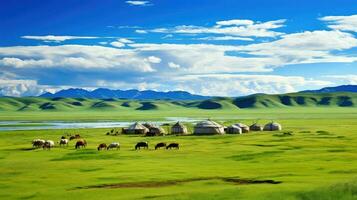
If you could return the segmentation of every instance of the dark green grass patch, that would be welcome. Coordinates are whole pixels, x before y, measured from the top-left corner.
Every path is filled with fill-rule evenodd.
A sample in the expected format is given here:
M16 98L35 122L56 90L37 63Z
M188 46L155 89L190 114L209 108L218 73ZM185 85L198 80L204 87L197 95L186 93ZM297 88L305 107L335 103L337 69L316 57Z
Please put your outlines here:
M117 154L108 154L108 152L100 152L95 150L79 149L80 150L75 150L75 152L68 153L63 156L64 157L52 159L52 161L58 161L77 160L102 160L119 158L119 155Z
M250 160L259 159L269 158L271 156L279 154L281 154L285 151L263 151L265 152L255 153L240 154L228 157L228 159L231 159L237 161L246 161Z
M297 199L302 200L342 200L340 199L349 200L353 200L357 199L357 182L347 182L349 183L344 183L338 184L328 187L320 188L310 191L298 192L300 193L296 194Z

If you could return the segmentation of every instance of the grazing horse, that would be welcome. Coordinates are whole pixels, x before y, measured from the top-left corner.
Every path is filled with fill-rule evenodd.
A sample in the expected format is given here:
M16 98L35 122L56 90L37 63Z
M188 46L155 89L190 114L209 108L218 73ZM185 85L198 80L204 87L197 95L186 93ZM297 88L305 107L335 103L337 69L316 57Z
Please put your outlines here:
M50 150L53 146L54 148L54 142L51 140L46 140L44 144L43 143L43 147L44 151L46 149Z
M35 148L39 148L43 146L45 142L45 140L39 139L34 139L32 142L33 147Z
M114 142L110 144L107 148L107 150L116 148L117 150L120 149L120 144L118 142Z
M107 145L105 143L101 143L97 148L98 151L102 150L107 148Z
M78 134L77 134L73 136L70 136L69 140L78 139L80 139L82 137Z
M177 143L173 143L169 144L166 148L166 149L170 149L174 148L179 149L179 144Z
M75 145L75 149L78 149L82 147L86 147L87 143L86 140L78 140Z
M68 146L69 140L68 139L61 139L59 143L61 145L59 146L66 145Z
M166 147L166 143L161 142L157 144L156 143L155 150L162 148L160 147Z
M149 145L148 146L148 142L138 142L135 146L135 150L140 149L142 148L140 147L146 148L144 149L148 149Z

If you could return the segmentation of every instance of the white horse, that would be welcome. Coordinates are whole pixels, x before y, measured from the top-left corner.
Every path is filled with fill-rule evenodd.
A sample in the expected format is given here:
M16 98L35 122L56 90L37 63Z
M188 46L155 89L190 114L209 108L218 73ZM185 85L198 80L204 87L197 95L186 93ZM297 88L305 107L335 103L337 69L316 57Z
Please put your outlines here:
M68 139L61 139L59 143L60 146L65 145L67 145L68 147L69 141Z
M54 148L55 143L51 140L46 140L44 144L43 145L43 149L49 149L50 150L53 146Z
M109 144L107 148L107 150L115 148L118 149L116 150L120 149L120 144L118 142L114 142L110 144Z

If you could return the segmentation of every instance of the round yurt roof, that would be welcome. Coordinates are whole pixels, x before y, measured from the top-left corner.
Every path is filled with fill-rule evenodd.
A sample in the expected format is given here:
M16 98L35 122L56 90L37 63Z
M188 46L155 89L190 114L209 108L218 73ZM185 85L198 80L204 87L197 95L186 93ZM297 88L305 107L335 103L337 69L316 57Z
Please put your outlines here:
M269 123L264 126L264 130L272 131L275 130L281 130L282 128L280 124L275 122L271 122Z
M265 125L267 126L281 126L279 123L275 122L271 122L267 124Z
M200 127L222 127L222 125L218 124L218 123L211 120L205 120L207 121L202 121L196 124L195 127L199 128Z
M129 130L140 130L147 129L145 126L137 122L135 122L135 123L129 126L128 129Z
M256 123L253 124L249 127L257 127L258 128L263 127L263 125Z
M226 128L236 129L240 129L242 128L236 125L231 125Z
M238 128L250 128L248 126L242 123L237 123L233 125L240 127Z

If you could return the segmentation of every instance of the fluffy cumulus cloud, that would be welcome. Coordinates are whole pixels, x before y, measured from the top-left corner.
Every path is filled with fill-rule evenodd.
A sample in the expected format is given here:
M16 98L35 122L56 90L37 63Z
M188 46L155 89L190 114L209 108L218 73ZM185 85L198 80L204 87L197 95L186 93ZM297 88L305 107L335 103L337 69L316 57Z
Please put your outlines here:
M349 84L356 85L357 83L357 75L354 75L349 74L345 75L333 75L325 76L325 78L332 80L337 83L340 84Z
M170 68L180 68L181 66L180 65L173 62L169 62L168 65Z
M166 33L187 34L213 34L233 36L250 37L276 37L284 34L273 29L275 29L283 27L285 21L284 19L264 22L256 22L249 20L239 20L235 19L235 20L220 21L216 22L216 25L209 27L190 25L184 25L178 26L171 28L159 28L148 30L145 32L162 33Z
M328 16L320 19L327 22L329 27L324 30L305 31L294 33L283 33L275 29L283 27L286 20L259 22L243 19L236 19L216 22L213 26L177 26L172 28L144 29L134 31L150 37L159 33L165 33L158 38L167 43L160 42L144 43L139 39L135 41L124 37L117 37L100 44L111 46L87 45L66 45L60 44L52 45L0 47L0 95L34 95L44 91L66 87L104 87L126 89L130 88L164 90L185 90L200 94L211 95L236 96L254 93L273 93L292 92L305 89L313 89L338 83L349 84L357 84L357 75L336 76L308 78L299 76L285 76L273 75L276 69L292 65L319 63L348 63L357 62L357 56L351 52L357 47L357 41L353 28L353 16L338 17ZM194 34L194 39L183 42L169 43L167 38L173 41L178 34ZM72 38L52 38L52 41L64 41ZM42 41L50 41L49 37Z
M93 69L100 70L98 69L146 72L155 71L146 59L136 52L131 50L97 46L75 45L60 45L58 46L26 46L4 47L0 47L0 66L19 68L66 68L66 70L85 69Z
M152 63L156 63L156 64L161 62L161 59L157 57L153 56L149 56L147 59L148 62Z
M35 80L26 80L16 79L14 80L0 79L0 96L17 96L15 97L22 96L36 96L48 91L54 91L54 89L48 88L44 86L39 86Z
M125 43L123 43L119 41L113 41L115 42L111 42L110 45L112 45L112 46L120 48L125 47Z
M349 16L326 16L319 19L323 21L324 21L328 23L328 27L335 30L357 32L357 15L353 15Z
M201 75L190 75L178 77L174 80L178 88L189 91L206 95L235 96L246 95L256 93L269 93L271 94L285 92L293 92L307 86L310 88L319 88L331 84L330 82L318 80L308 80L303 77L295 76L262 75L231 74L203 74Z

